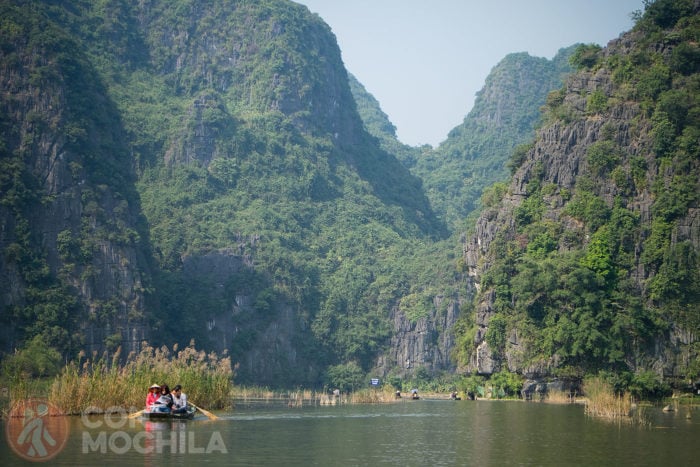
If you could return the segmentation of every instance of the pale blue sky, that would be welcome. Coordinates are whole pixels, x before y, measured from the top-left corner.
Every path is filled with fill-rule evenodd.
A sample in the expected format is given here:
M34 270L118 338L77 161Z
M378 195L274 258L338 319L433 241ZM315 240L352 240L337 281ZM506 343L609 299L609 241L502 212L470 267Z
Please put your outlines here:
M493 67L509 53L526 52L533 56L552 58L559 49L577 43L596 43L603 46L634 26L629 13L644 9L642 0L296 0L319 15L332 29L338 41L346 67L378 101L397 129L399 140L410 145L429 144L436 146L445 139L450 130L461 123L473 106L475 95L483 86L485 79Z

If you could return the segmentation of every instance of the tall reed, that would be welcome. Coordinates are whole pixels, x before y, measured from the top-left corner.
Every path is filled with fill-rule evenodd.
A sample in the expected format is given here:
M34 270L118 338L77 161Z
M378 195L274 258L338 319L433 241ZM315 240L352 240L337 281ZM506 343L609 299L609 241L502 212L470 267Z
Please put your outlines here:
M107 411L121 409L131 410L143 408L148 388L153 384L181 385L190 402L212 409L229 407L231 399L233 371L229 357L220 357L215 354L196 350L193 343L181 350L175 345L171 350L166 346L155 348L144 342L140 353L131 353L122 364L119 350L110 359L93 354L91 359L81 353L77 361L69 363L55 379L50 389L49 400L69 414Z
M51 382L46 378L35 378L25 375L17 375L0 381L0 416L8 413L15 404L23 402L33 398L44 398L48 392Z
M237 399L248 400L248 399L259 400L274 400L282 397L280 394L269 388L265 387L243 386L236 386L233 391L233 397Z
M632 414L632 402L630 396L623 394L619 395L615 393L612 386L601 377L592 377L585 380L583 389L586 396L586 413L593 416L602 417L615 420L629 418Z
M574 395L569 392L554 390L549 390L544 399L545 402L553 404L566 404L575 403L576 399L575 399Z
M393 388L387 386L381 389L367 388L359 390L349 394L349 402L359 404L382 403L396 402L396 396Z

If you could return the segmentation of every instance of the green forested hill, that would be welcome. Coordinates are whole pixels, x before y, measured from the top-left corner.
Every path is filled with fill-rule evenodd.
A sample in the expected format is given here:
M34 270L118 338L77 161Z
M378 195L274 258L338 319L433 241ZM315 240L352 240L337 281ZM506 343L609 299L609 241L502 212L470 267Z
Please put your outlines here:
M568 60L575 46L560 50L552 60L532 57L525 53L510 54L495 66L487 78L483 89L478 93L474 107L465 118L462 124L453 129L439 147L410 147L399 142L393 126L376 101L354 77L350 76L351 89L360 115L367 130L379 140L383 148L395 155L421 180L433 207L455 232L464 226L465 218L479 206L479 199L484 189L493 183L506 181L510 174L507 164L514 149L519 145L518 151L526 151L540 120L540 108L544 105L548 93L562 86L564 78L571 70Z
M516 146L529 143L540 120L540 108L544 103L548 93L561 87L564 77L570 70L568 59L574 46L562 50L551 60L530 56L526 53L516 53L508 55L495 66L487 78L484 87L477 95L474 106L462 123L450 132L447 139L434 151L425 153L416 159L410 170L422 179L427 193L434 207L453 228L464 225L465 218L478 207L482 191L495 182L505 181L510 174L506 164Z
M696 1L658 1L650 5L631 32L610 43L606 49L591 45L579 47L571 58L578 71L569 78L565 87L548 95L543 125L529 150L515 153L512 164L516 169L510 184L492 187L486 207L465 247L465 263L479 290L472 313L464 313L459 328L459 356L464 365L482 373L510 369L533 375L581 376L599 371L615 372L619 385L649 385L659 377L676 378L679 384L688 384L699 375L700 283L698 203L700 192L700 47L700 10Z
M204 347L232 352L242 380L279 384L321 381L327 365L351 363L366 372L390 334L389 311L416 279L407 259L426 244L445 236L447 229L436 220L417 178L362 128L337 45L327 25L304 7L287 1L155 1L75 2L70 8L50 2L3 1L3 29L4 49L5 125L20 128L30 124L31 109L16 114L7 95L13 85L45 94L47 100L56 99L52 84L59 81L67 94L102 85L100 96L86 96L85 105L112 110L112 120L101 119L89 138L55 149L71 155L65 161L93 152L107 181L87 179L86 189L112 189L130 193L126 206L136 210L124 229L136 229L141 212L149 226L130 247L154 262L137 269L149 282L132 300L115 296L120 274L136 264L125 258L109 265L114 274L102 288L113 298L110 307L83 292L85 271L101 267L85 257L71 275L63 275L70 258L57 256L46 271L74 305L60 312L71 316L65 331L74 335L75 346L113 349L126 343L135 348L142 337L164 343L194 339ZM79 81L43 73L42 64L53 60L46 52L65 36L68 41L61 52L84 60L86 72ZM20 240L20 224L31 233L26 245L45 262L40 245L56 243L56 232L42 230L30 219L15 226L6 210L3 244L13 246ZM94 224L84 194L73 227L66 228L66 242L90 256L86 246L97 239L78 224ZM15 297L5 285L3 315L28 313L30 304ZM27 144L19 138L5 141L3 163L23 165L16 152ZM8 337L4 346L25 341L48 330L23 327ZM13 283L18 259L5 255L3 273ZM7 180L3 193L4 206L18 187L17 177ZM36 184L28 188L39 198L48 189L35 171ZM30 147L30 157L51 163L43 147ZM109 158L131 156L127 166L109 168ZM11 78L21 69L35 79L24 85ZM70 208L56 199L45 208L56 213ZM109 143L103 134L120 131L118 142ZM76 133L88 131L85 120L76 120ZM60 351L70 353L72 347L49 339ZM25 211L36 209L17 200Z
M627 317L657 324L632 327L637 343L666 318L691 333L697 295L697 222L693 180L697 180L696 111L697 12L683 2L662 2L617 49L582 48L573 57L581 70L565 89L540 99L562 79L566 50L553 62L515 54L496 66L473 111L439 148L410 148L396 141L393 127L373 100L345 70L331 28L304 7L288 0L75 0L0 0L0 321L0 351L26 357L26 373L43 374L80 351L138 350L143 339L159 345L196 341L198 347L232 354L238 382L275 385L359 385L370 371L398 378L455 369L451 357L457 335L460 362L472 370L491 372L470 360L486 335L496 363L509 354L513 324L527 314L524 343L546 343L521 361L528 365L556 355L568 366L594 346L616 365L629 357L622 319L587 327L598 310L626 306ZM551 143L566 125L582 121L596 128L581 172L561 172L561 178L541 176L542 156L565 157L569 153ZM549 108L541 134L552 133L549 146L534 142L512 156L513 185L497 184L483 196L485 215L473 229L480 238L461 246L458 230L485 186L508 175L504 163L514 146L531 133L542 101ZM564 302L557 285L527 283L541 268L569 278L553 256L569 250L578 253L565 261L593 288L574 291L596 302ZM503 192L518 206L510 224L493 224ZM611 88L594 88L592 74L611 70ZM676 355L677 333L656 341L668 355ZM587 318L565 320L552 311L565 304ZM599 340L600 329L612 322L623 331ZM639 368L652 367L657 360L639 357ZM512 89L514 72L528 78ZM566 341L576 320L576 341ZM524 372L518 359L511 370Z

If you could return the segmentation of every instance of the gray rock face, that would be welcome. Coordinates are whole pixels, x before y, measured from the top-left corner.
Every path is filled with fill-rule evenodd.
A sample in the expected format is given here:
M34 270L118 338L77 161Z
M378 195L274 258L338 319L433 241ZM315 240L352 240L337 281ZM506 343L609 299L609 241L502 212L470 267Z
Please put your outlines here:
M99 352L122 344L124 354L137 349L146 336L144 316L147 287L150 281L150 271L139 218L140 211L134 185L135 178L115 107L109 100L90 66L79 58L47 52L39 60L48 72L40 81L29 66L13 67L11 62L3 62L0 73L0 113L3 117L2 158L4 176L10 175L9 168L16 173L4 181L0 214L0 245L4 252L0 257L0 317L8 321L1 332L3 351L19 347L18 336L24 335L19 329L36 324L37 315L41 314L40 334L51 336L49 344L65 349L78 346ZM39 44L30 49L21 36L13 45L18 63L31 63L38 56ZM79 89L65 81L65 69L71 69L87 84ZM56 307L53 314L42 311L47 303ZM95 106L85 110L83 100ZM19 317L10 315L22 309Z
M641 117L642 111L636 102L617 98L616 89L609 70L601 68L593 72L580 72L571 76L566 83L564 103L570 113L570 122L556 121L539 129L534 145L513 177L507 195L499 206L486 209L477 221L473 235L465 239L463 252L469 278L479 293L474 320L477 327L472 355L467 371L488 374L505 369L536 377L548 374L558 363L555 359L551 361L529 362L521 357L528 349L517 339L518 329L512 329L504 353L495 354L485 341L490 321L494 315L495 290L483 290L481 279L492 265L491 246L498 235L510 241L516 239L514 212L527 196L527 185L534 180L556 187L542 198L547 207L544 217L558 222L585 242L589 240L582 223L563 214L564 192L573 190L582 174L592 178L596 186L596 192L611 208L616 197L625 193L609 178L598 177L588 162L588 151L591 146L603 140L610 140L625 154L624 165L632 158L642 158L646 166L646 180L654 180L664 176L653 150L651 124L647 119ZM697 343L698 333L672 324L667 334L657 336L651 355L635 357L636 361L630 363L634 369L640 367L655 369L659 374L675 375L687 354L691 342ZM698 209L692 206L683 218L678 220L672 239L672 243L690 242L696 251L700 251L700 225ZM641 223L651 223L654 198L649 184L639 188L637 193L629 199L628 208L639 214ZM639 238L635 247L637 258L629 276L642 291L652 272L646 270L639 257L644 247L644 238ZM594 92L609 97L607 111L593 114L587 110L587 96ZM610 43L604 54L627 54L632 50L630 34ZM560 241L559 250L567 249L567 245Z
M429 372L454 370L455 366L451 359L450 353L454 345L454 337L451 330L459 315L459 306L458 302L442 297L435 297L431 314L412 322L400 309L393 309L392 314L393 330L387 352L378 359L376 366L378 373L384 376L393 369L398 375L405 376L413 374L418 368L423 368Z
M534 380L530 379L525 381L521 390L521 395L524 400L541 400L553 392L565 394L574 399L577 394L581 394L581 389L577 381L561 379L551 379L553 380L541 379Z

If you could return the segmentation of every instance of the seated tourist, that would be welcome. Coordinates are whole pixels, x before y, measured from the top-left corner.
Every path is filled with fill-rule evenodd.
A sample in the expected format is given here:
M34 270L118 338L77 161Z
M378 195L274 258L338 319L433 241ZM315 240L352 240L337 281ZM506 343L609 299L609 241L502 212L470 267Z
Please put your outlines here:
M172 393L173 404L172 411L174 413L183 413L187 411L187 396L182 391L182 387L178 384L173 388Z
M150 410L151 407L156 401L160 396L160 391L161 389L159 385L155 384L153 384L149 389L148 394L146 400L146 408Z

